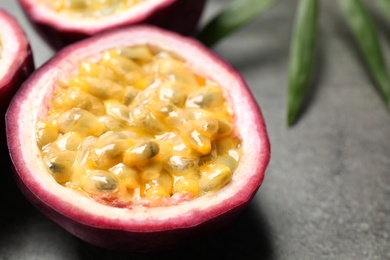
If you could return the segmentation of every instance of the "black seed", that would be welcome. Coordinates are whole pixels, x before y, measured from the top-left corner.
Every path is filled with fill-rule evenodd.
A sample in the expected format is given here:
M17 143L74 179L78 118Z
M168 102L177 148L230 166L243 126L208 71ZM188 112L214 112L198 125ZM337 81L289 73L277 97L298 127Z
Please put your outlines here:
M65 167L63 165L55 163L50 163L49 168L52 173L60 173L64 171Z
M149 150L150 154L149 158L151 158L155 156L159 153L159 145L156 143L151 141L147 143L147 147Z
M171 158L167 163L168 170L172 170L174 172L179 173L183 173L192 169L196 169L198 165L198 160L197 160L193 158L182 157L178 158L174 158L176 159Z
M117 187L117 181L113 178L109 176L104 176L104 181L102 180L96 182L95 186L98 190L105 191L111 191L116 189Z

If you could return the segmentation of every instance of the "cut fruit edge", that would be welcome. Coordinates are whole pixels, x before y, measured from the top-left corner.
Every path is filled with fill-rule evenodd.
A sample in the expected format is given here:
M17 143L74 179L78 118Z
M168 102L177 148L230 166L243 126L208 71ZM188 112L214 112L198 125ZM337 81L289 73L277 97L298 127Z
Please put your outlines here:
M0 74L0 94L2 97L3 93L9 91L2 88L8 88L12 82L19 69L28 70L23 68L24 64L31 61L26 61L31 58L31 52L30 48L29 43L24 32L14 17L13 17L8 13L4 10L0 9L0 23L2 26L0 30L0 35L6 35L6 37L1 37Z
M35 69L33 57L28 39L27 39L26 35L16 19L8 12L0 8L0 25L1 23L0 34L1 43L0 50L0 114L3 118L0 122L0 154L1 158L0 160L8 170L10 164L8 150L6 143L5 122L4 117L9 104L12 98L24 81Z
M20 2L27 12L32 16L34 21L44 24L52 24L59 30L64 30L75 29L82 30L89 34L93 34L100 31L104 28L123 23L129 24L130 23L134 24L144 20L157 10L164 8L174 3L176 0L160 0L146 1L142 3L139 3L125 11L123 11L110 17L109 16L104 19L93 18L89 19L78 19L75 17L59 14L58 12L43 4L37 4L38 0L20 0Z
M39 0L19 0L20 5L22 6L25 13L39 34L47 41L49 45L55 49L60 49L69 44L102 32L117 28L132 26L139 24L147 24L156 26L170 30L185 35L190 35L195 32L207 0L148 0L136 5L128 10L103 18L98 19L94 18L88 20L78 19L71 15L62 15L49 7L39 3Z
M244 80L232 67L196 40L183 37L178 34L149 26L136 26L131 28L112 31L77 43L64 48L51 60L40 68L22 87L13 100L6 115L8 144L17 176L24 187L37 199L46 206L66 217L84 225L105 229L116 229L135 232L171 230L177 228L187 228L198 225L245 204L252 198L263 181L264 173L270 158L270 145L264 121L259 107ZM177 205L165 207L153 207L115 208L98 203L56 183L47 172L42 162L39 149L36 144L36 122L47 111L54 84L57 78L68 74L78 66L78 62L90 58L107 49L121 46L144 45L148 44L179 55L185 60L194 72L211 78L222 86L226 98L232 105L235 112L235 125L243 141L242 146L243 156L231 182L219 191Z

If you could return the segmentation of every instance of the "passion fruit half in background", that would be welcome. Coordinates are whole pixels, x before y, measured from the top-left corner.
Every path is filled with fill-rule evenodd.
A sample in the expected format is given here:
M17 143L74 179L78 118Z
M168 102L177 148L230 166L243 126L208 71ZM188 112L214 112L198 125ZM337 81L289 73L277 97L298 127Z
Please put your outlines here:
M1 23L0 32L0 113L1 119L0 126L2 158L9 153L6 147L5 132L5 120L4 122L5 113L11 99L22 83L32 72L34 69L34 63L28 39L16 20L8 13L4 10L0 9L0 25Z
M19 0L19 1L25 12L41 34L47 39L50 44L56 48L60 48L65 45L104 31L119 27L130 26L138 24L149 24L177 32L181 34L188 35L194 32L204 8L206 0L100 0Z
M270 157L269 139L260 109L241 75L224 61L194 39L151 26L137 26L130 28L115 30L75 43L61 50L26 81L11 103L6 116L8 142L18 184L25 195L40 211L74 235L92 244L106 248L142 252L165 250L206 234L223 226L239 214L253 197L260 186Z

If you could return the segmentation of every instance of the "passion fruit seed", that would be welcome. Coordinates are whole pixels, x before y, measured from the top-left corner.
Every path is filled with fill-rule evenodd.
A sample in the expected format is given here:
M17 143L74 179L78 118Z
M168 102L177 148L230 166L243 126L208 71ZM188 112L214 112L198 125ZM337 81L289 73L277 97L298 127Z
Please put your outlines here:
M123 91L124 91L122 86L109 79L105 79L92 77L84 77L80 76L75 78L74 78L69 81L70 86L77 87L93 95L100 99L104 100L117 98L123 95Z
M208 154L211 152L211 140L208 136L204 135L203 135L196 129L194 125L194 121L190 120L192 121L189 121L184 124L179 128L180 134L187 146L198 152L203 155Z
M156 142L152 141L147 141L135 145L130 148L126 151L123 159L124 163L128 166L141 165L151 161L152 158L156 156L159 152L159 146Z
M90 194L95 195L110 193L115 193L118 189L118 180L115 175L107 171L97 170L93 170L86 175L82 186L85 191Z
M72 108L61 115L58 119L58 129L60 133L74 132L78 132L85 135L93 135L97 136L101 135L104 131L103 125L99 122L97 117L91 113L85 110L78 108Z
M166 169L174 175L179 175L177 176L183 175L187 175L188 173L192 173L197 171L199 159L195 157L192 158L180 156L172 156L166 163Z
M179 85L171 84L173 83L168 83L162 86L161 85L159 96L162 101L166 101L175 105L181 107L185 104L186 96L185 89L181 88Z
M175 193L189 193L193 195L195 198L199 194L201 190L200 191L199 181L195 179L189 178L181 178L176 181L173 189Z
M64 183L70 180L73 174L73 165L75 161L76 157L76 152L72 151L63 150L49 155L46 159L46 164L48 168L51 175L53 176L56 181L60 183Z
M42 148L42 147L51 142L56 140L57 139L59 134L58 127L55 125L50 121L40 121L37 126L37 142L38 146Z
M231 168L224 166L226 167L208 167L210 168L204 170L201 174L202 175L200 179L199 180L199 184L202 190L206 192L217 190L224 186L225 185L230 181L232 177L232 173L230 169Z
M89 76L92 77L98 78L100 77L111 80L115 80L116 76L111 70L107 70L104 66L94 63L85 61L80 63L78 70L79 75L85 77Z
M144 197L151 199L155 198L159 198L170 197L171 192L172 194L173 179L171 175L164 171L163 170L155 180L151 180L145 183L145 188Z
M137 168L141 171L140 178L146 182L156 180L160 176L162 168L162 164L157 162L153 162L145 165L140 166Z
M55 84L54 96L47 117L40 120L37 126L37 144L48 167L49 171L56 181L67 186L80 188L97 200L108 204L110 200L98 200L98 196L109 196L128 205L140 199L146 199L152 201L170 197L178 193L195 198L209 192L217 191L230 182L232 175L238 164L240 156L240 141L233 128L233 115L223 95L222 89L216 84L191 72L183 61L171 54L153 49L146 46L116 48L104 51L98 61L83 60L69 79Z
M213 118L200 118L194 121L194 127L199 133L208 137L211 138L218 132L219 127L218 120Z
M86 110L96 115L105 115L105 108L103 102L96 97L84 91L80 88L76 87L67 87L60 90L53 104L56 108L61 109L67 110L73 108L78 108Z
M103 115L98 118L99 122L105 127L106 131L118 131L122 130L122 126L121 123L116 120L113 116L109 115Z
M130 140L116 140L100 148L96 148L91 151L90 156L92 160L95 167L101 169L107 169L123 161L123 155L126 149L131 146L134 142Z
M118 178L120 182L124 183L127 189L131 190L136 188L139 187L140 183L138 171L135 168L126 166L122 163L120 163L108 170L111 172L115 174Z
M132 119L134 127L135 126L139 126L145 130L147 132L154 135L163 134L166 130L163 125L149 109L148 106L144 105L137 108L133 109L130 115Z
M107 114L112 116L119 122L123 124L129 124L130 122L130 111L129 107L125 105L118 101L113 100L109 100L104 102L106 108Z
M72 151L77 151L79 148L85 137L85 136L82 135L76 132L69 132L60 136L54 141L42 148L43 153L46 155L50 155L51 153L65 150Z
M199 89L191 93L188 97L186 101L186 106L192 108L212 108L217 109L222 105L223 99L222 92L220 88L215 86L206 86L204 87Z

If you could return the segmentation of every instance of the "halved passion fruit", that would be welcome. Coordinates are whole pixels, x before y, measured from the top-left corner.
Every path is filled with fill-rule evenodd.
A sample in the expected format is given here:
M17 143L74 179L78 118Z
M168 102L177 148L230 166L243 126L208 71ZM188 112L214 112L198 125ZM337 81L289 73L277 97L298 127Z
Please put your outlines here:
M140 24L149 24L154 25L186 35L193 33L204 8L205 0L100 0L19 0L27 15L39 30L54 47L61 47L69 43L77 41L103 31L115 28Z
M16 20L4 10L0 9L0 25L1 23L0 32L0 116L4 118L6 110L11 99L22 83L31 73L34 69L34 65L29 43L23 31ZM6 153L2 153L2 155L8 153L5 142L4 120L0 120L1 138L1 148Z
M74 235L98 246L123 250L149 251L165 249L220 227L239 213L254 195L262 182L269 159L269 143L261 112L242 77L227 64L195 40L153 27L141 26L109 32L80 42L65 48L27 80L13 100L6 116L8 143L19 185L28 198L45 214Z

